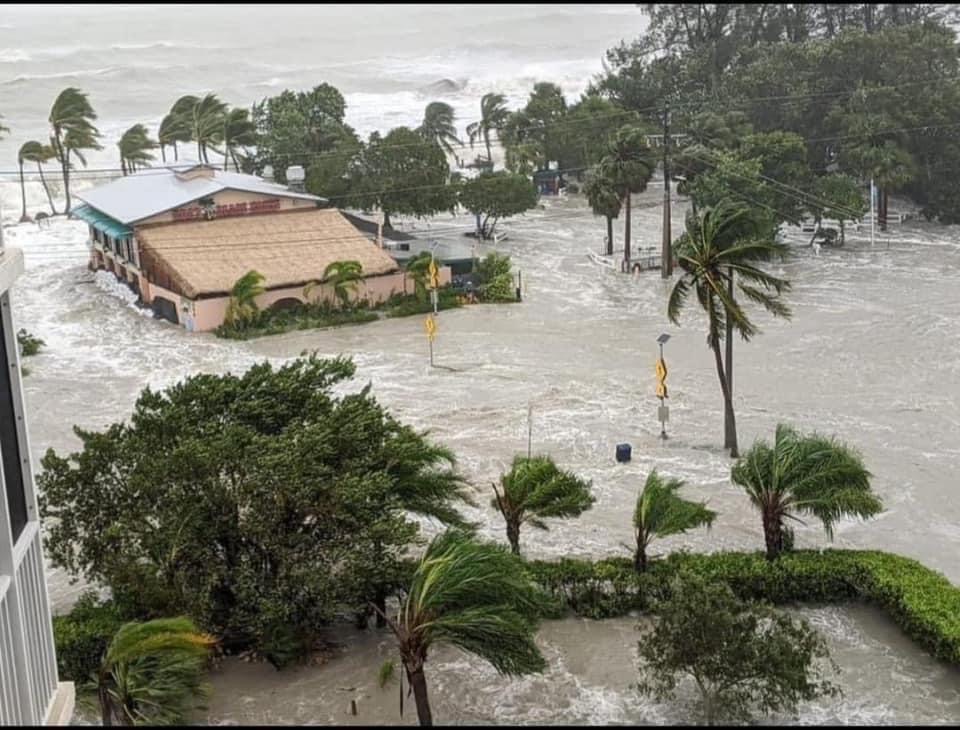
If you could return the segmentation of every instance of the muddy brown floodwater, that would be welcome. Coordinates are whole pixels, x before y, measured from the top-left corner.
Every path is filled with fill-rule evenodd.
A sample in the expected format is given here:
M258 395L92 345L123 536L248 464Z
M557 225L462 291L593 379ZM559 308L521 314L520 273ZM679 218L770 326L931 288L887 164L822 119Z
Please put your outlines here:
M392 319L339 330L305 331L240 343L190 333L140 314L107 275L86 271L82 224L57 220L48 232L20 225L7 230L8 243L26 250L27 271L14 291L17 320L48 343L25 382L35 468L46 448L74 449L73 424L95 429L124 418L144 385L163 386L195 372L240 371L264 357L279 362L308 349L352 356L359 367L354 388L371 381L376 396L407 423L432 430L434 438L454 449L482 504L472 513L485 537L502 540L501 526L487 505L489 485L526 444L528 402L533 406L534 448L593 481L598 501L584 517L522 535L524 553L539 558L625 554L635 493L652 466L688 481L688 491L721 513L713 529L664 540L659 549L750 549L762 546L760 523L744 496L729 483L730 462L718 447L722 434L721 397L700 314L691 309L676 328L665 320L666 285L655 272L634 279L602 270L587 259L587 249L599 249L605 226L577 198L556 202L508 223L509 239L499 245L523 272L526 290L523 304L473 307L441 313L435 359L449 369L430 369L421 318ZM960 229L912 221L869 243L867 232L848 234L848 247L815 255L796 236L797 255L780 270L794 282L792 322L756 317L764 332L748 344L736 343L735 397L741 446L771 435L778 421L835 434L861 450L887 509L870 523L844 522L835 527L836 546L884 549L915 558L960 583L960 500L956 499L960 454ZM544 677L511 681L451 649L431 655L430 680L438 720L456 722L683 722L686 710L641 701L633 690L633 621L569 621L547 623L539 637L552 666ZM929 659L888 621L865 608L802 608L828 635L841 668L845 697L802 709L802 723L960 723L960 676ZM209 722L346 722L350 697L358 698L358 722L394 722L398 689L375 689L376 670L387 653L387 637L342 632L348 651L326 666L275 674L270 667L228 662L215 678ZM668 441L659 440L653 369L659 333L666 331L671 413ZM655 246L660 228L656 189L637 198L634 240ZM56 610L67 610L82 587L51 567L48 579ZM822 530L814 524L796 529L798 547L827 546ZM616 464L613 446L623 441L633 444L633 462ZM470 221L444 218L431 223L435 229Z

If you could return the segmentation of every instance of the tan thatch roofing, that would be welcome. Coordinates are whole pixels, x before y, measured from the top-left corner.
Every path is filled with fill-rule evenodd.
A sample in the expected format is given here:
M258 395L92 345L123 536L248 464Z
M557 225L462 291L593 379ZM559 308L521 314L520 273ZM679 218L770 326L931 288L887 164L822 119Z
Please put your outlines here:
M398 269L396 262L383 250L367 239L335 209L312 209L160 225L136 229L147 268L156 267L165 271L184 295L190 298L228 293L239 278L252 269L263 275L268 289L302 285L322 279L326 267L332 262L353 260L360 262L364 276L387 274Z

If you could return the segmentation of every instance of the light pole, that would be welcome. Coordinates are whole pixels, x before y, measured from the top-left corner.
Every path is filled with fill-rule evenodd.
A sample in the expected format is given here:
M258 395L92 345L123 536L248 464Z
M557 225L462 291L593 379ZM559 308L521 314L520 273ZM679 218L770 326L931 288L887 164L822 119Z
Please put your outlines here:
M665 425L669 417L669 409L665 404L665 399L668 397L666 384L667 370L663 355L663 346L670 338L669 334L664 333L658 336L657 340L659 347L659 356L655 368L658 381L656 390L656 394L660 401L660 405L658 409L658 418L661 424L661 431L660 435L661 439L666 440L667 436Z

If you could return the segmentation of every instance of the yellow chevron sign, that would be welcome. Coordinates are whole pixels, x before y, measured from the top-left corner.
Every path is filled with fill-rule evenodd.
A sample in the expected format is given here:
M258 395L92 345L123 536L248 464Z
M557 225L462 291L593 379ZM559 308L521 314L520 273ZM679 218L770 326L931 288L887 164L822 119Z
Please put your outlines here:
M668 371L665 362L661 357L656 361L655 370L657 379L656 396L662 399L668 397L667 392L666 379Z
M433 315L429 315L425 321L425 327L428 339L432 342L435 338L437 330L437 325Z
M439 271L437 266L435 260L431 260L429 267L429 271L430 283L429 288L435 289L439 288Z

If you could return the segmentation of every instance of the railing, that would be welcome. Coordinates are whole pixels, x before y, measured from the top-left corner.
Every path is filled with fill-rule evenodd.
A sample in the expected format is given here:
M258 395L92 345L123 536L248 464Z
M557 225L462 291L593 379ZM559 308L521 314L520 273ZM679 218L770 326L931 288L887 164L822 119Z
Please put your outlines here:
M10 577L0 575L0 725L18 725L25 724L21 711L20 693L15 662L14 645L14 634L12 626L11 605L12 594Z

